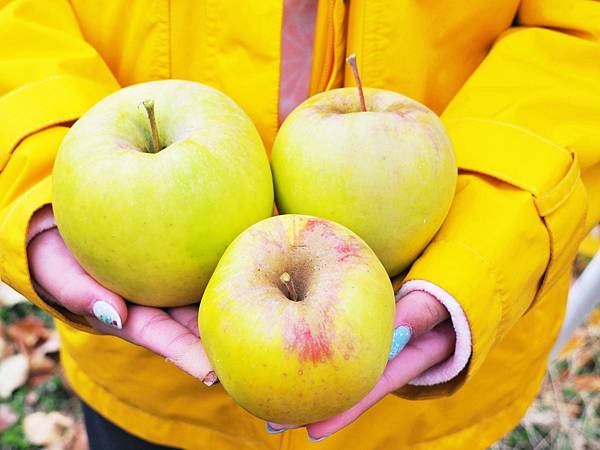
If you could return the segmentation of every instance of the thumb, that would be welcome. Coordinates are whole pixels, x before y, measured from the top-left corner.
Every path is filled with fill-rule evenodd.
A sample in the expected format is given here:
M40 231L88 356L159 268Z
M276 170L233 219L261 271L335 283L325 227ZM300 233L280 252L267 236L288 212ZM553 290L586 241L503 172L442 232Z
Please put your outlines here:
M67 248L57 229L53 228L38 235L31 241L27 249L31 274L39 293L50 302L60 305L77 315L88 316L94 316L106 324L121 329L127 318L127 308L124 300L118 295L102 286L86 273Z
M423 291L413 291L400 299L396 305L396 311L395 326L391 351L388 359L393 359L407 343L408 341L420 336L424 335L449 318L449 313L445 306L432 295Z

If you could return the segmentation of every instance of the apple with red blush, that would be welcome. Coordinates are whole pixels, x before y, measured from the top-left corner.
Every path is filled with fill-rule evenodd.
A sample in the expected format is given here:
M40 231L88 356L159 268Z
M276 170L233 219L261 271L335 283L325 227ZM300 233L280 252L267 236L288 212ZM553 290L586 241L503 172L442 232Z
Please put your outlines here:
M282 215L266 219L248 228L227 248L210 280L202 298L199 315L199 329L206 352L225 390L243 407L256 416L269 421L287 424L305 424L328 418L347 409L364 397L379 380L386 365L392 339L395 305L393 288L385 269L375 254L360 237L342 225L320 218L301 215Z

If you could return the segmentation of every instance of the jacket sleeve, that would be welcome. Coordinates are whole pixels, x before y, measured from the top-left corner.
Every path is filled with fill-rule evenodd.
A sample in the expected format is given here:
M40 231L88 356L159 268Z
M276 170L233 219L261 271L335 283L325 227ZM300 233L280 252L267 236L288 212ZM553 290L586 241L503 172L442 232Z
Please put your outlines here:
M36 294L29 275L25 241L29 222L33 214L44 205L51 203L51 173L54 159L61 141L71 123L96 102L119 87L117 82L99 55L83 38L73 11L67 1L42 2L34 0L15 0L0 8L0 278L41 308L81 329L91 330L79 318L65 310L51 307Z
M469 321L472 339L471 361L459 376L443 384L427 387L407 386L396 393L410 399L452 394L479 369L490 351L534 304L560 280L564 281L583 236L600 218L600 3L586 0L527 0L522 2L515 27L501 35L486 58L450 103L442 117L454 144L459 172L456 196L443 227L408 273L406 281L424 280L439 286L459 301Z

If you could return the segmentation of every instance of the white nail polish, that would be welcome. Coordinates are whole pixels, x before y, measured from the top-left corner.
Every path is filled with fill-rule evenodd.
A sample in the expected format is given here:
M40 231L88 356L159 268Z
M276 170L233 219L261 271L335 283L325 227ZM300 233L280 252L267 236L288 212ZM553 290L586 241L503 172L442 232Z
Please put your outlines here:
M92 311L94 315L97 319L101 321L105 324L113 327L118 329L122 329L122 322L120 317L118 313L114 307L108 303L101 300L97 300L93 305Z

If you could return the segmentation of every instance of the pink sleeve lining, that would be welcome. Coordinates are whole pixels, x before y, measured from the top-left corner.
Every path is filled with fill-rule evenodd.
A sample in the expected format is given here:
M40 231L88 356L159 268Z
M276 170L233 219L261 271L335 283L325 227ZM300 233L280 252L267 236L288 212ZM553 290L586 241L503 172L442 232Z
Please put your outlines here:
M472 341L470 327L466 316L457 300L440 287L430 282L423 280L411 280L404 284L396 296L396 302L413 291L420 291L427 292L441 302L448 311L456 334L455 353L445 361L429 369L411 381L409 384L417 386L429 386L446 382L457 376L466 366L470 358L472 351Z

